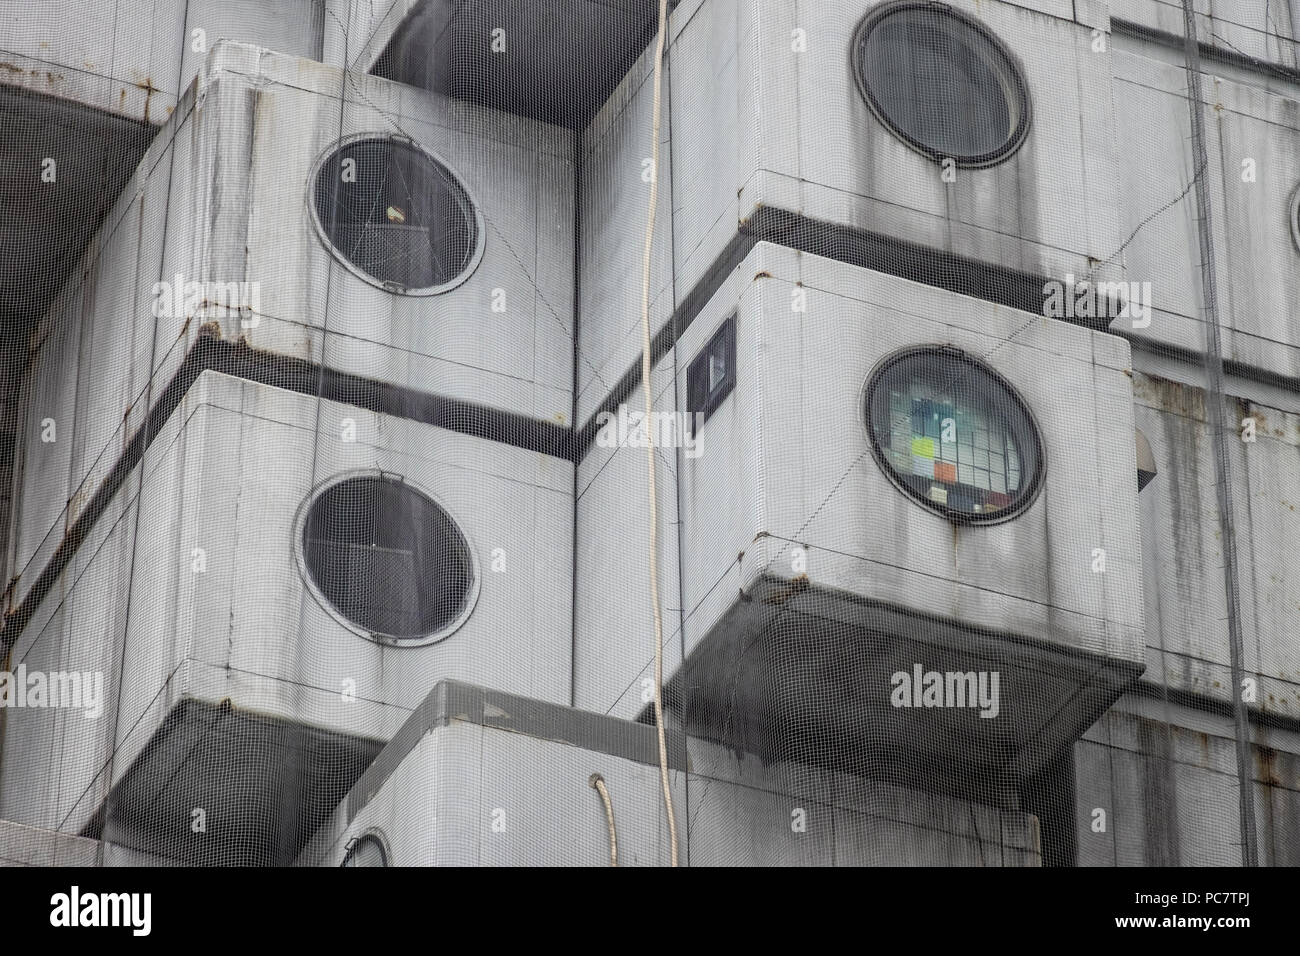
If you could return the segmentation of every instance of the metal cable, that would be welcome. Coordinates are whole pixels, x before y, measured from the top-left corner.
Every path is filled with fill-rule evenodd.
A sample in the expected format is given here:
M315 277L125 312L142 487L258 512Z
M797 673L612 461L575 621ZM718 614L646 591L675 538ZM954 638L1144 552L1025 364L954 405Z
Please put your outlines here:
M1224 575L1234 716L1243 866L1258 866L1253 797L1253 777L1250 754L1250 734L1246 705L1243 696L1243 661L1238 572L1233 515L1230 461L1226 440L1226 429L1236 425L1225 420L1223 357L1218 315L1214 252L1208 191L1203 177L1196 178L1195 184L1206 346L1203 355L1207 388L1206 411L1207 423L1213 437L1217 501L1224 560ZM1200 59L1193 0L1182 0L1184 19L1184 42L1193 149L1196 168L1208 168L1203 115Z

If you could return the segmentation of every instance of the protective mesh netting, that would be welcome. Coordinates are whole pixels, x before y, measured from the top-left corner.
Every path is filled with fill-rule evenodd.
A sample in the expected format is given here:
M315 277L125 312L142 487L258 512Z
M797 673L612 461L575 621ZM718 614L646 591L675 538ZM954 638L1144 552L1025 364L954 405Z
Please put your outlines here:
M0 637L0 861L19 863L258 865L596 864L706 865L1292 865L1300 863L1300 401L1299 274L1300 90L1293 3L1197 4L1198 45L1185 43L1183 10L1150 0L1080 3L683 0L673 4L657 75L658 3L323 0L103 3L0 4L0 241L4 622Z

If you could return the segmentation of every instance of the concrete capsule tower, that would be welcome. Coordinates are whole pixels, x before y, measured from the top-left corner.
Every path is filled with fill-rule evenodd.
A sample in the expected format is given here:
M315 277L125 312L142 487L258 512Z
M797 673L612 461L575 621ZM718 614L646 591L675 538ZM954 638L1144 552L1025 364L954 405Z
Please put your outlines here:
M13 227L0 240L0 862L28 865L1293 865L1300 861L1300 515L1300 375L1291 306L1300 269L1300 61L1287 2L1112 0L674 0L660 25L654 3L411 0L133 1L116 17L83 0L52 0L24 18L0 14L0 207Z

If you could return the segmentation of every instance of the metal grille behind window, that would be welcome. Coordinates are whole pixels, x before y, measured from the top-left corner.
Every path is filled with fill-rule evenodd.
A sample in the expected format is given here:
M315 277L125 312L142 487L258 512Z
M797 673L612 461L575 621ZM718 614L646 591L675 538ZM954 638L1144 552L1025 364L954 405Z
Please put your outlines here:
M376 636L400 640L419 640L447 629L462 613L473 589L473 563L466 540L449 515L423 493L388 475L350 478L328 487L310 504L303 531L303 549L307 570L323 597L346 619Z
M323 232L338 254L370 278L411 291L437 288L452 284L472 267L480 238L477 217L469 197L454 175L429 155L405 141L389 139L365 139L343 145L323 163L317 175L314 192L315 209Z

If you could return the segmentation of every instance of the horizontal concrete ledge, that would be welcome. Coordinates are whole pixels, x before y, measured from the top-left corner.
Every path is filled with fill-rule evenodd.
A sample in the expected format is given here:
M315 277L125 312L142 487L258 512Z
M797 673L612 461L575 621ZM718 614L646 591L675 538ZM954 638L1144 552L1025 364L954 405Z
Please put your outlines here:
M147 80L143 82L103 74L62 63L40 59L0 49L0 81L4 86L22 89L33 94L55 98L71 105L104 112L115 117L156 126L166 121L177 105L178 96L160 89Z
M764 207L742 224L726 248L652 339L651 356L652 365L664 357L729 276L759 241L770 243L1035 314L1042 312L1044 283L1050 278L973 260L960 255L841 224L818 220L774 207ZM601 412L614 412L641 382L641 364L639 360L619 381L586 424L575 432L573 444L576 461L581 461L594 445L599 428L596 420ZM1109 319L1063 320L1098 331L1108 331Z
M349 824L374 797L404 759L426 734L457 721L548 740L649 765L658 764L657 731L653 726L519 696L447 679L438 683L354 785L347 798L347 820ZM665 729L669 767L678 771L687 769L686 736L679 730Z
M99 517L201 373L208 370L384 414L401 417L571 461L570 428L479 405L338 372L303 359L288 358L252 349L244 343L223 340L205 328L168 384L156 399L147 417L72 527L68 530L19 606L6 614L0 627L0 656L12 647L47 592L51 589Z
M816 220L775 207L763 207L749 220L741 224L732 240L652 339L651 361L654 366L667 354L727 278L759 242L767 242L1031 313L1042 314L1044 284L1055 277L1041 276L973 260L960 255L841 224ZM615 413L641 381L642 366L639 359L622 376L585 424L574 428L572 443L573 461L580 463L593 448L599 430L598 419L602 412ZM1109 328L1110 318L1063 318L1055 320L1127 339L1133 348L1201 368L1203 353L1156 342ZM1223 370L1231 376L1300 394L1300 381L1226 359Z
M98 841L59 831L33 827L0 819L0 866L71 867L97 866L99 853Z
M217 702L185 696L172 708L81 831L81 836L183 865L200 866L284 866L290 863L378 753L381 743L233 706L229 699ZM223 822L220 832L200 840L177 839L177 834L189 834L190 813L197 806ZM295 807L291 822L278 817L284 806Z
M1198 38L1198 47L1201 58L1205 61L1226 64L1273 75L1300 82L1300 70L1253 57L1247 54L1227 49ZM1111 18L1111 31L1114 35L1129 37L1161 45L1182 53L1184 46L1184 36L1119 18Z
M1204 695L1153 684L1138 680L1129 687L1126 693L1152 701L1166 702L1190 709L1212 714L1225 719L1232 719L1235 713L1235 707L1228 702L1214 699ZM1248 722L1253 726L1296 733L1300 733L1300 719L1260 710L1248 705L1245 709ZM1246 676L1253 676L1248 672Z
M764 760L797 762L832 769L853 766L855 774L897 785L996 805L998 792L1011 792L1076 741L1143 673L1145 664L1051 639L967 624L890 601L867 598L844 590L763 574L697 643L665 690L665 700L693 740L702 738ZM1001 721L985 723L963 709L933 711L917 723L917 712L888 703L889 676L901 661L923 662L933 671L998 671L1002 678ZM650 720L644 708L637 719Z

